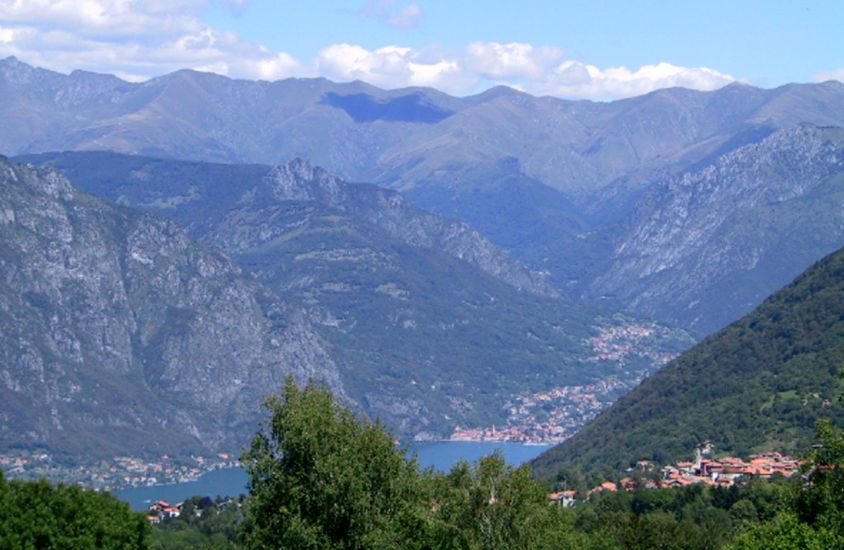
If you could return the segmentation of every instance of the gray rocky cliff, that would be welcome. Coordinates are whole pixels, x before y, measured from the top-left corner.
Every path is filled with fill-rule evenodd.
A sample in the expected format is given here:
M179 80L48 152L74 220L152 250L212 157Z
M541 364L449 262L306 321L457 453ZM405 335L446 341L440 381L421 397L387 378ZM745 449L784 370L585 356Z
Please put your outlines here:
M763 140L734 150L701 167L654 185L643 199L615 249L611 268L593 282L594 292L617 296L637 311L691 326L706 333L738 317L824 254L844 245L844 201L840 194L844 170L844 130L802 125L775 132Z
M89 457L96 455L170 453L239 449L254 433L263 414L260 406L267 394L279 390L287 376L324 381L342 396L343 390L335 364L302 312L281 301L221 254L192 241L176 225L157 216L110 205L75 189L64 176L51 169L37 169L0 160L0 375L0 446L58 449L70 454L84 450Z

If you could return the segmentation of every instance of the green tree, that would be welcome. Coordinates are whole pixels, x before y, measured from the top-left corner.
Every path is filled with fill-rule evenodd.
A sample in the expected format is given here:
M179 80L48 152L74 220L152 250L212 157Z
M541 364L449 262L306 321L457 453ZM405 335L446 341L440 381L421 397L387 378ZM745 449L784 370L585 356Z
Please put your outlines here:
M749 529L738 536L726 549L731 550L832 550L844 548L844 539L826 528L817 529L805 523L800 522L796 515L789 513L783 513L773 521L754 525Z
M807 483L796 499L795 512L801 521L822 529L829 529L844 537L844 433L827 421L818 421L817 433L820 444L816 445L810 457L810 468L806 476Z
M245 545L251 548L411 548L423 546L427 530L426 486L415 461L408 461L382 425L362 422L346 409L336 403L328 391L311 384L300 390L291 378L285 386L281 399L272 398L266 403L272 415L267 431L254 437L250 450L243 457L250 479L250 492L242 534Z
M550 546L550 539L565 537L569 529L548 504L546 488L534 479L526 466L515 468L509 467L499 452L480 460L475 468L465 462L457 463L446 476L438 476L435 481L433 515L435 530L433 537L437 548L531 548L560 547L561 543Z
M149 547L149 527L143 514L132 513L127 504L106 493L99 493L74 486L52 485L44 480L29 482L15 481L7 482L0 472L0 548L75 549L141 549Z

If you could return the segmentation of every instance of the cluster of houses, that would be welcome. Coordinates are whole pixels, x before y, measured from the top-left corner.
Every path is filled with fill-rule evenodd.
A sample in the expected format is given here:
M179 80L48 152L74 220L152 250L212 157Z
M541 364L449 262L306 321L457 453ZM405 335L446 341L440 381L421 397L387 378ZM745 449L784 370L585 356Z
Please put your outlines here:
M667 329L659 328L655 325L642 325L631 324L627 325L597 327L598 335L590 338L589 343L595 353L592 360L610 361L625 365L631 356L645 357L652 360L655 367L664 364L673 358L675 354L660 352L650 346L643 346L641 342L647 338L667 335Z
M740 479L749 478L757 478L768 479L776 475L787 477L794 475L800 469L800 462L794 457L774 452L750 455L749 461L729 456L716 460L699 457L693 462L679 462L675 465L665 466L661 471L662 477L661 486L666 487L686 486L698 483L704 483L715 486L730 486Z
M147 520L152 524L157 524L166 519L173 519L181 517L182 503L180 503L173 505L167 501L161 500L150 504L148 509Z
M694 462L681 462L661 468L658 475L637 480L631 477L621 478L618 483L607 481L589 490L586 495L587 499L594 494L623 490L632 492L639 486L652 489L681 487L698 484L704 484L717 487L730 487L740 480L753 478L768 479L777 475L789 478L799 471L801 464L799 460L794 457L775 452L771 452L751 455L747 461L740 458L729 456L719 459L703 458L712 452L711 446L706 445L698 449ZM577 495L575 491L567 490L548 494L549 502L564 507L571 507L575 505ZM649 461L639 461L636 468L643 472L654 472L657 466Z
M575 433L589 420L598 414L614 397L629 386L615 377L610 377L592 384L560 387L524 395L515 396L508 404L508 414L507 425L503 427L481 428L456 428L449 439L453 441L508 441L535 444L559 443Z

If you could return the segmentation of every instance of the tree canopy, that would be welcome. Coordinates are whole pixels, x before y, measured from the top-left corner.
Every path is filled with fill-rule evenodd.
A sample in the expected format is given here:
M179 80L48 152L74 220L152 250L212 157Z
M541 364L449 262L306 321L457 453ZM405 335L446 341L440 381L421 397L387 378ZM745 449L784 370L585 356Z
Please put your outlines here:
M143 514L131 512L129 506L107 493L99 493L74 486L52 485L44 480L30 482L18 481L6 481L0 471L0 548L18 549L91 549L102 548L127 550L148 548L150 529Z

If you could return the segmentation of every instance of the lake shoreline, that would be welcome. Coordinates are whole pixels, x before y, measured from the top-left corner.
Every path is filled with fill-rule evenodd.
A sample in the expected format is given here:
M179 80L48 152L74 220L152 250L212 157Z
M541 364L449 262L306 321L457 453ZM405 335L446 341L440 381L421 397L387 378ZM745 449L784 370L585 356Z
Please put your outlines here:
M241 466L213 469L194 480L183 482L136 486L111 491L117 498L126 502L135 510L145 510L152 501L165 500L179 502L192 496L233 497L248 493L247 485L248 479L245 469ZM534 458L553 445L526 443L490 441L444 441L414 442L405 449L408 457L415 457L422 469L432 468L436 471L443 472L447 471L460 460L474 462L499 450L508 463L514 466L520 465Z

